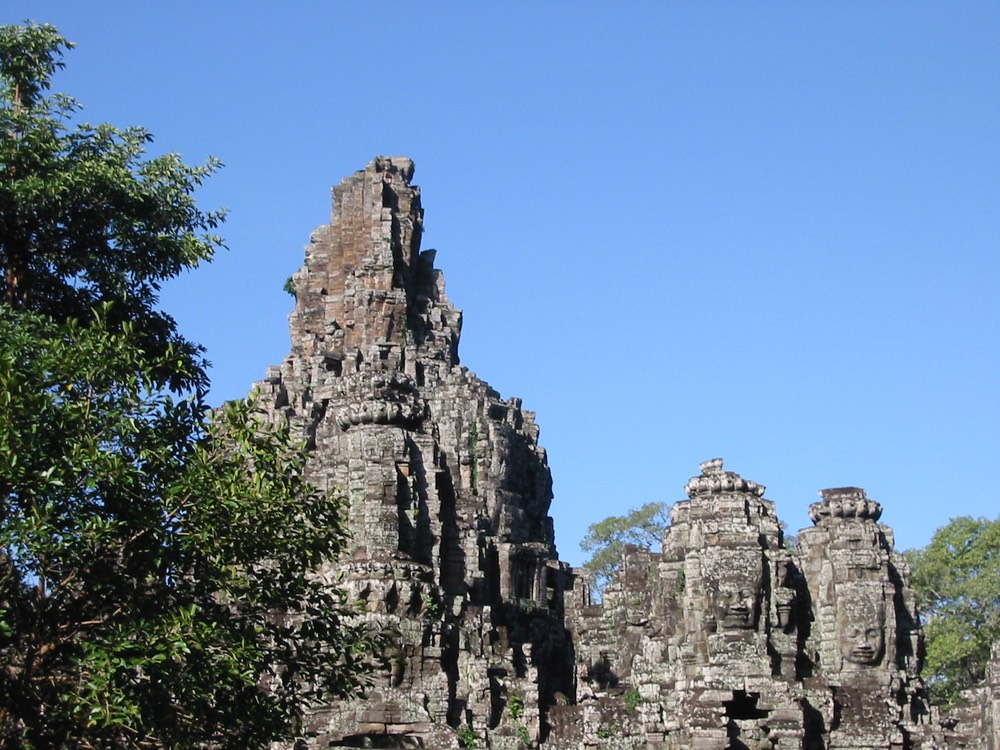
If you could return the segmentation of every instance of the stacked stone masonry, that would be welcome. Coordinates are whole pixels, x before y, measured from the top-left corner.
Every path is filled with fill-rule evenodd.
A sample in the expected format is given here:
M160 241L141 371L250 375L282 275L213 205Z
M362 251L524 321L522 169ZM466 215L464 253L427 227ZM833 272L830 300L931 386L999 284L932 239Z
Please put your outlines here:
M920 674L921 634L904 559L893 548L892 532L878 523L881 507L856 488L824 490L794 551L786 546L775 510L761 486L724 469L721 459L705 462L672 510L660 553L630 547L600 604L592 602L587 575L558 561L549 509L553 485L533 414L500 395L458 362L462 314L449 302L433 251L420 251L423 213L410 159L380 157L333 189L333 221L313 232L302 269L293 276L296 304L290 319L292 353L256 387L273 419L291 422L311 446L310 479L348 498L351 552L318 572L333 585L346 585L373 626L394 633L391 651L366 699L324 706L308 717L309 748L599 748L691 750L817 748L961 748L998 750L996 674L957 714L942 718L926 701Z

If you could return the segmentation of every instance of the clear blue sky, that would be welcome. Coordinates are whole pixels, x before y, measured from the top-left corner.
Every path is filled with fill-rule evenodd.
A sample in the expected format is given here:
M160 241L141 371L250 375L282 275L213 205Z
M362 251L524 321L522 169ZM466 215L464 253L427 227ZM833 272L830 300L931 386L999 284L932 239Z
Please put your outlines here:
M563 560L583 562L577 545L588 524L650 500L676 501L700 461L722 455L727 467L761 483L792 530L808 525L806 510L821 488L857 484L882 503L900 548L922 546L950 516L999 514L998 489L984 479L998 469L1000 400L1000 4L994 2L684 3L70 2L8 0L0 10L0 22L51 22L78 44L54 86L81 99L87 120L145 125L157 136L153 151L180 151L189 162L217 155L227 166L203 191L202 206L231 209L224 231L231 251L168 287L163 304L210 353L216 401L240 396L288 351L286 277L299 266L310 230L329 219L329 188L379 153L412 156L426 211L425 248L435 247L451 300L466 312L461 361L496 388L537 413L554 478L557 543Z

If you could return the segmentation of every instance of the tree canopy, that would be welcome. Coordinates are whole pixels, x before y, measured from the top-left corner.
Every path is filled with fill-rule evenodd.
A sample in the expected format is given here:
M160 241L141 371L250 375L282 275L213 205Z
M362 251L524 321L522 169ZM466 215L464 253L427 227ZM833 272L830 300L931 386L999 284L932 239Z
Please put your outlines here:
M907 550L906 556L911 568L911 583L917 595L917 604L923 618L926 648L924 673L928 680L931 696L936 703L949 704L957 700L961 691L977 684L984 678L992 644L1000 638L1000 519L958 517L937 530L929 544L922 550Z
M623 516L612 516L589 526L587 533L580 544L582 551L592 553L583 566L593 575L592 584L595 591L600 592L619 568L625 545L630 544L653 549L658 549L663 531L669 524L669 510L667 504L662 502L652 502L630 510Z
M313 573L323 562L336 558L345 539L342 499L309 485L304 476L305 454L286 426L266 423L248 401L210 411L204 403L205 364L199 347L180 336L172 319L157 308L160 283L210 257L221 241L209 232L222 217L196 208L193 192L217 164L189 168L176 156L145 158L146 131L72 124L77 107L67 97L46 94L68 44L51 26L0 27L0 370L0 748L72 748L261 747L297 732L297 721L311 702L355 694L362 686L376 637L354 618L344 594Z
M39 312L58 320L89 320L92 307L111 302L103 322L116 329L127 319L135 323L138 343L155 357L172 345L174 354L188 360L185 369L163 373L176 386L206 383L200 348L181 337L172 318L156 307L162 282L210 258L223 241L213 233L224 217L224 211L202 211L196 204L193 191L221 165L215 158L195 167L185 164L176 152L147 159L145 152L153 137L140 126L120 129L108 124L93 125L74 121L81 108L75 100L62 94L48 95L53 73L63 67L63 53L72 47L51 25L5 26L0 31L0 296L10 308Z

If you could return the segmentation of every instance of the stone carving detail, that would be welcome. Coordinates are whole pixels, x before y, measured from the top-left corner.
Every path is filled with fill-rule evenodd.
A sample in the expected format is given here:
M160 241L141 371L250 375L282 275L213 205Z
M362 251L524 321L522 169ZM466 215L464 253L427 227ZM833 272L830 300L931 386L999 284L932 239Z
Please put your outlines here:
M839 643L842 657L846 661L859 666L876 666L881 660L883 654L886 625L884 603L881 598L882 590L874 587L864 588L859 586L845 592L837 599L837 624Z
M448 301L433 250L420 251L423 213L410 159L380 157L333 189L333 221L313 232L302 268L293 277L297 303L290 317L291 355L256 386L273 420L287 420L311 445L310 479L343 493L349 502L350 553L317 571L334 586L344 581L368 620L398 634L367 700L329 705L307 718L311 747L517 748L667 750L963 747L998 750L995 664L989 688L970 696L967 709L944 720L926 704L920 676L921 636L905 561L894 549L891 530L878 523L883 509L856 487L824 490L809 512L815 526L799 533L796 551L789 548L765 487L724 468L722 459L707 460L685 487L687 498L674 504L660 553L629 547L600 604L592 601L587 575L558 561L549 509L552 483L534 417L516 398L505 399L458 362L461 313Z
M880 504L867 498L864 490L852 487L831 489L821 491L822 502L810 505L809 514L814 523L822 525L831 520L855 518L863 520L867 518L877 522L881 516L882 509Z

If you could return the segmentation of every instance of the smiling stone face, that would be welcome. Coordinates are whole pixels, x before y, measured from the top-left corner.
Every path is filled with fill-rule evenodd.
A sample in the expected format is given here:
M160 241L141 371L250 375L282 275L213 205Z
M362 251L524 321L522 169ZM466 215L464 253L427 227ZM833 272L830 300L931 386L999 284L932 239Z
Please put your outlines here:
M714 613L719 630L735 630L756 628L759 618L763 576L763 569L760 551L751 549L728 550L722 555L717 568L709 575L713 580Z
M760 579L750 580L748 576L746 581L724 581L719 594L719 616L718 621L723 629L747 629L756 627L759 608Z
M838 591L838 643L841 655L845 661L855 665L867 667L879 664L884 653L885 627L885 608L880 592L873 587L863 587L859 585Z
M853 663L861 665L874 665L879 662L884 644L883 632L881 627L871 626L864 624L856 624L847 626L841 641L844 658Z

